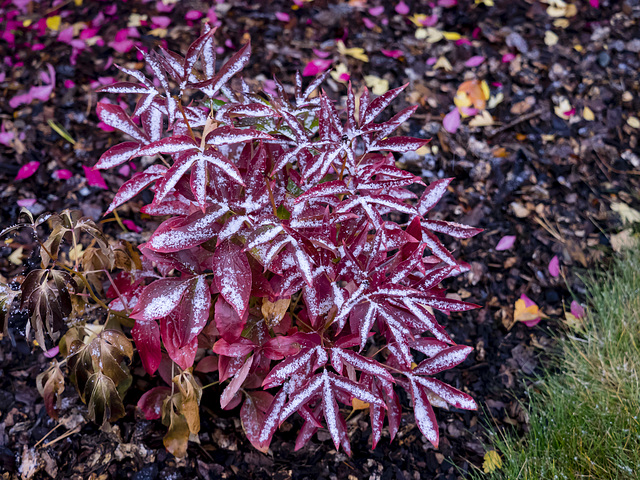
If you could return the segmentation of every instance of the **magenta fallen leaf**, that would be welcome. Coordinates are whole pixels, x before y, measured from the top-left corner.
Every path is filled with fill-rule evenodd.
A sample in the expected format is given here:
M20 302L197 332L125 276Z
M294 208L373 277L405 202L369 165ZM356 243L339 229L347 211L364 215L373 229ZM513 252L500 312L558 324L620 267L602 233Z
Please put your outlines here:
M516 236L512 235L506 235L501 238L495 248L497 252L498 251L502 251L507 250L513 247L514 244L516 239Z
M66 180L72 177L73 175L71 171L66 169L59 169L61 170L57 170L53 173L53 177L59 180Z
M288 13L284 12L276 12L276 14L275 15L278 20L284 22L289 22L290 20L290 16Z
M403 52L400 50L389 50L381 49L381 53L386 56L389 57L394 58L398 58L402 56Z
M512 53L508 53L504 55L503 54L502 61L504 63L508 63L514 60L516 56L516 55Z
M122 221L123 225L128 229L134 232L138 233L142 232L142 228L137 225L136 223L131 220L127 219L123 220Z
M382 6L376 6L378 7L373 7L368 10L369 14L375 17L376 17L384 13L384 7Z
M305 67L302 74L304 76L315 76L327 70L332 64L332 60L326 59L328 60L320 59L316 59L309 62Z
M99 170L95 170L90 167L83 166L84 171L88 186L93 186L107 190L108 188L106 183Z
M571 303L570 307L570 311L572 315L578 319L580 319L584 317L585 313L585 309L579 303L574 300Z
M37 161L31 161L21 167L15 179L16 180L22 180L30 177L35 174L39 167L40 167L40 163Z
M554 256L551 260L548 266L548 270L551 276L554 277L558 277L560 273L559 262L558 256Z
M395 9L396 12L401 15L406 15L408 14L410 10L408 5L401 0L396 6Z
M450 133L455 133L460 126L461 120L460 114L457 108L455 108L446 115L443 120L443 126L446 131Z

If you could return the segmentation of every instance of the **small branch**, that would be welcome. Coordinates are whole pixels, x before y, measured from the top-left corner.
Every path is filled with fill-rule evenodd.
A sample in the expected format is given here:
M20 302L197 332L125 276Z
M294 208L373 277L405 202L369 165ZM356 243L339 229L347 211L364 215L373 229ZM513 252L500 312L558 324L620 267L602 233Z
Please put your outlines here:
M532 112L522 115L513 121L488 133L488 138L491 138L502 132L506 131L519 124L534 118L544 113L545 109L539 109Z

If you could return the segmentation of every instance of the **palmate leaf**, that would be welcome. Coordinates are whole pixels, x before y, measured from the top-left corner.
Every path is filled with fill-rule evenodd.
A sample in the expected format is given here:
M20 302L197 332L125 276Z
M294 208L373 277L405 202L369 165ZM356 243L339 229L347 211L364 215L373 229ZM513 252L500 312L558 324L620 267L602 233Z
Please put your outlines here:
M66 318L70 315L73 309L69 288L75 291L77 287L69 274L62 271L44 269L46 270L33 270L26 277L21 287L21 307L29 312L31 326L35 333L36 340L43 350L47 349L44 336L45 332L53 339L57 338Z
M124 405L113 380L99 371L91 375L87 381L84 392L84 397L87 399L88 413L91 420L100 425L117 420L125 415Z
M76 386L83 400L87 400L85 395L87 382L92 375L98 373L103 374L112 380L116 386L131 377L125 362L131 360L133 356L133 345L121 331L108 329L101 332L87 344L78 339L73 341L69 347L68 364L71 372L75 379Z
M50 366L36 377L36 384L38 391L44 400L46 410L50 417L58 420L58 412L61 395L64 391L64 376L57 361L53 360Z

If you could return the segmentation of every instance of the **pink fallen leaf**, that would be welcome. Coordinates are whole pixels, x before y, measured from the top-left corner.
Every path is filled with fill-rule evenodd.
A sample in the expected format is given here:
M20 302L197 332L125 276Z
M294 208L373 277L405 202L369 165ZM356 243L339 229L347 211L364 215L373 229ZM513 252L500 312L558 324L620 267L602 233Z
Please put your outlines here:
M485 57L483 56L473 56L465 62L465 66L470 67L476 67L480 65L485 61Z
M496 251L502 251L507 250L513 247L514 243L515 245L516 236L512 235L506 235L501 238L495 248Z
M453 7L457 5L457 0L438 0L438 6L444 7L447 8Z
M574 300L571 303L570 310L571 314L577 319L581 319L585 314L585 309L579 303Z
M30 207L36 204L37 203L37 199L33 198L30 198L26 199L21 199L17 201L17 205L21 207Z
M408 14L410 10L408 5L401 0L396 6L395 9L396 12L401 15L406 15Z
M16 181L25 179L30 177L35 174L39 167L40 167L40 163L37 161L31 161L21 167L15 179Z
M331 52L329 52L314 48L312 51L317 57L325 59L331 55Z
M363 22L366 28L373 30L375 27L376 29L376 25L373 21L366 17L363 17Z
M25 92L25 93L17 95L13 97L9 100L9 106L14 109L23 104L27 104L31 102L33 98L29 92Z
M84 171L88 186L93 186L107 190L108 188L106 183L99 170L95 170L90 167L83 166Z
M171 18L167 16L155 16L151 18L154 27L164 28L164 29L168 28L171 23Z
M63 84L66 89L69 89L74 87L75 86L75 82L73 80L67 79L66 79Z
M558 256L554 256L551 260L548 266L548 270L551 276L554 277L558 277L560 273L559 262Z
M284 12L276 12L275 15L278 20L286 23L290 21L290 16L288 13Z
M14 136L14 132L7 132L5 128L4 122L3 122L0 128L0 144L2 144L6 146L10 146L12 140L13 140Z
M59 42L66 43L70 43L73 38L73 30L74 30L72 26L71 26L59 32L57 39Z
M508 63L514 60L516 56L516 55L512 53L508 53L504 55L503 54L502 61L504 63Z
M44 353L44 356L47 358L53 358L58 355L59 351L59 345L48 350Z
M315 76L327 70L332 64L332 60L326 59L327 60L320 59L316 59L309 62L305 67L302 74L304 76Z
M599 0L589 0L590 5L594 8L599 8Z
M450 133L455 133L459 127L461 122L461 118L458 109L454 109L446 115L443 120L443 126L446 131Z
M185 15L185 19L193 21L198 20L204 16L204 13L198 10L189 10Z
M398 58L402 56L403 52L400 50L389 50L381 49L381 53L386 56L389 57L394 58Z
M368 10L369 14L375 17L376 17L384 13L384 6L376 6L378 7L373 7Z

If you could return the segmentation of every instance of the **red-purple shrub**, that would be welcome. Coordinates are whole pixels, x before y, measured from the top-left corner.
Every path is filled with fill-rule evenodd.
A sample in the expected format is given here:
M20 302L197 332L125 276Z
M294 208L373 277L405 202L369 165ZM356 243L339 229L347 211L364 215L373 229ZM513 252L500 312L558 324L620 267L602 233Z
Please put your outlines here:
M373 99L366 90L358 99L349 86L344 116L319 88L324 76L315 79L305 90L298 74L293 103L278 82L276 95L253 93L243 81L238 92L228 82L247 64L251 47L247 44L217 70L212 30L191 44L185 57L163 50L144 55L154 78L137 71L120 68L136 80L102 88L103 92L140 95L132 115L116 104L99 103L99 119L133 139L109 148L95 167L111 169L140 156L158 160L123 184L109 208L110 212L151 186L155 197L140 211L149 215L167 217L140 248L141 260L131 253L129 263L120 261L104 302L122 325L133 319L131 334L145 370L151 375L158 372L169 385L145 392L139 404L148 419L161 418L169 428L164 444L176 455L184 455L189 434L198 432L202 386L196 375L215 372L226 385L219 400L223 409L239 408L247 438L258 450L266 451L278 426L296 412L305 420L295 446L303 447L317 430L326 425L337 448L350 452L346 423L340 406L369 406L373 448L380 439L386 415L392 439L400 426L401 410L396 389L403 388L411 395L416 423L427 439L438 446L438 427L432 406L476 409L472 397L432 377L463 362L473 348L455 344L436 320L434 312L466 311L476 306L447 296L440 282L468 270L468 265L456 261L435 234L469 239L480 229L428 218L428 213L445 192L451 179L436 180L418 197L407 187L424 184L421 179L396 167L393 152L414 151L427 140L390 136L417 108L409 106L382 124L374 121L405 87L400 87ZM124 361L132 355L131 345L122 332L112 328L92 336L79 334L77 328L60 344L81 394L99 423L123 415L119 385L128 374ZM60 379L57 366L38 382L49 386L49 404Z

